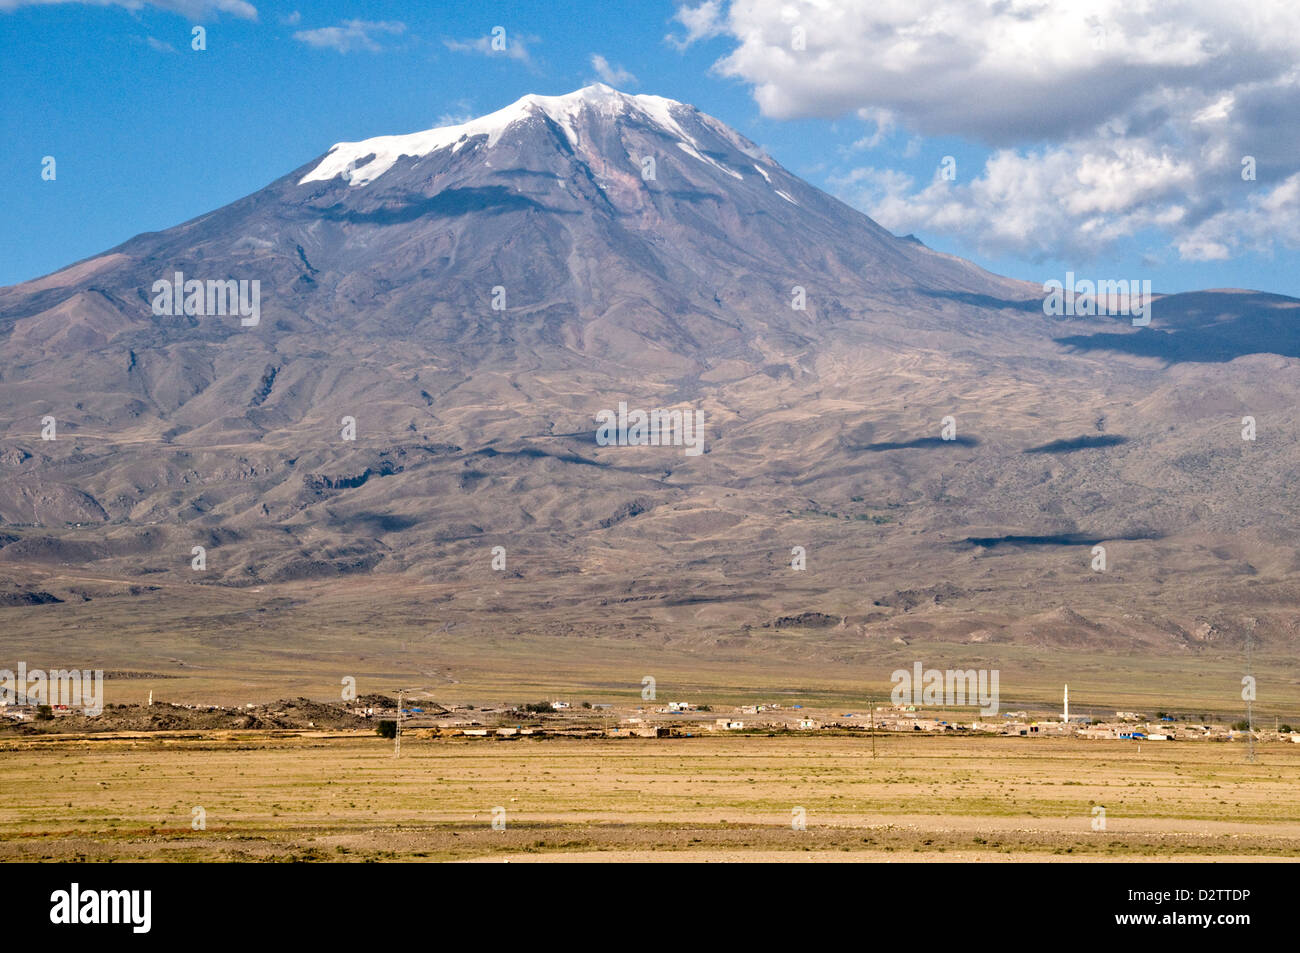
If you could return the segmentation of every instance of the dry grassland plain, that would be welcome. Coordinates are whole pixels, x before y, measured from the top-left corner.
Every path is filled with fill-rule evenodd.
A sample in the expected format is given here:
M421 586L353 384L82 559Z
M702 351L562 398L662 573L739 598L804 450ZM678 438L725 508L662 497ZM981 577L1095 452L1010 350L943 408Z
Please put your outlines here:
M448 610L448 604L486 600L478 590L451 583L421 586L379 577L273 587L162 586L158 592L63 605L6 608L5 664L53 669L71 666L68 646L76 646L75 667L105 670L105 703L144 703L148 697L179 703L242 705L301 695L320 700L339 700L341 677L353 676L361 693L420 688L439 703L515 703L549 697L619 703L639 701L644 675L656 677L661 697L720 706L774 701L859 709L889 696L891 672L922 660L927 667L1000 670L1002 708L1060 711L1063 684L1068 683L1076 713L1112 715L1117 709L1215 714L1228 721L1246 717L1240 682L1249 665L1260 686L1254 710L1257 725L1300 722L1300 675L1289 643L1255 645L1249 664L1242 644L1153 653L1142 646L1101 648L1087 643L1051 645L957 641L919 632L904 642L837 629L753 629L739 639L733 626L724 637L701 626L697 616L649 608L627 616L607 607L585 606L577 621L551 625L544 585L519 593L502 585L500 598L515 600L501 612L490 600L473 611ZM600 620L618 619L618 632L601 630ZM39 586L59 588L47 578Z
M1296 860L1300 853L1300 745L1261 745L1252 764L1242 743L1131 743L1070 739L878 735L874 759L866 736L736 735L670 739L436 739L405 733L399 760L390 741L358 732L237 732L12 738L0 743L0 859L49 861L778 860L1098 861L1115 860ZM205 829L193 830L194 808L203 808ZM504 808L504 831L491 826L496 808ZM1105 809L1105 830L1095 829L1097 805ZM807 829L791 824L800 807Z

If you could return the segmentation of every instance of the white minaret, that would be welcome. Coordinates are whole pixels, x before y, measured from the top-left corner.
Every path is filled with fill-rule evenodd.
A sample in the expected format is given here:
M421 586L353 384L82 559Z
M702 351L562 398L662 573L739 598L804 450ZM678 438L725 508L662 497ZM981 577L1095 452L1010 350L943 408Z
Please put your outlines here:
M1064 703L1063 722L1068 723L1069 721L1068 692L1068 683L1064 687Z

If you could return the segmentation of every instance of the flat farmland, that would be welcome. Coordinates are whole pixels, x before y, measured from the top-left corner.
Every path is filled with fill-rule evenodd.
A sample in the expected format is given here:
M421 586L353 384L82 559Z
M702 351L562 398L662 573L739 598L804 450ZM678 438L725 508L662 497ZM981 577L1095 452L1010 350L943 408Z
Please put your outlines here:
M1133 742L879 734L874 759L869 737L732 735L669 739L435 739L408 732L397 760L390 741L356 732L193 732L16 738L0 743L0 860L91 861L728 860L1297 860L1300 852L1300 745L1260 745L1251 764L1241 743ZM1095 807L1105 808L1105 830L1094 830ZM205 829L193 830L194 808L202 808ZM791 825L801 809L806 830ZM504 810L504 831L491 826Z

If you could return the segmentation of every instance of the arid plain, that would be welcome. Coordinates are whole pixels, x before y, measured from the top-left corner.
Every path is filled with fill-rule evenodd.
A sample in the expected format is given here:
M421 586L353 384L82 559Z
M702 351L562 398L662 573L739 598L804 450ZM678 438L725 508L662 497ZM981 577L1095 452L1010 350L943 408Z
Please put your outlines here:
M432 740L410 735L396 759L391 741L344 732L225 733L78 738L53 736L0 741L0 859L116 861L146 860L375 861L418 860L808 860L811 855L830 860L1293 860L1300 856L1300 760L1292 744L1261 745L1255 763L1245 763L1243 744L1093 742L1057 739L879 736L874 759L868 738L742 735L671 739ZM192 829L195 807L204 809L204 830ZM794 829L791 813L802 808L805 829ZM1105 809L1104 829L1095 829L1097 805ZM492 828L496 808L505 829Z

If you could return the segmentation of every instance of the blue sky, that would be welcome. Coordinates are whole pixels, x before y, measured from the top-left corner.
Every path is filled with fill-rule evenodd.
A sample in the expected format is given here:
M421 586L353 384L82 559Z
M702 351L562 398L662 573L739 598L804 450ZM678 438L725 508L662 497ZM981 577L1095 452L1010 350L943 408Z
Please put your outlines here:
M42 275L145 231L164 229L237 199L324 153L333 142L422 129L493 111L530 92L561 94L595 80L689 102L734 126L798 175L874 215L881 223L1004 274L1041 281L1071 270L1091 277L1149 277L1159 291L1241 286L1300 296L1295 196L1300 190L1296 114L1269 135L1270 111L1294 107L1294 52L1273 35L1291 22L1265 22L1233 36L1226 52L1187 32L1184 21L1134 20L1121 4L1093 3L1102 19L1079 26L1078 48L1041 51L1022 77L1006 77L1013 50L1061 33L1058 19L1029 24L995 17L919 36L914 21L922 9L973 16L958 0L911 0L910 4L844 2L833 18L809 3L646 2L278 3L212 0L83 3L0 0L0 57L7 66L0 90L0 286ZM508 55L482 48L495 25L506 28ZM1247 182L1238 173L1239 155L1256 156L1259 176ZM954 157L955 182L935 179L944 156ZM1207 5L1204 35L1229 29ZM206 28L206 50L190 49L195 24ZM1215 83L1191 78L1212 57ZM44 156L57 162L54 182L41 179ZM793 49L792 30L806 29L805 49ZM1287 9L1262 2L1265 12L1285 19ZM1121 80L1135 70L1145 87ZM1159 39L1160 56L1143 52Z

